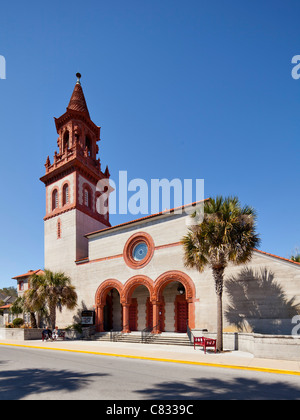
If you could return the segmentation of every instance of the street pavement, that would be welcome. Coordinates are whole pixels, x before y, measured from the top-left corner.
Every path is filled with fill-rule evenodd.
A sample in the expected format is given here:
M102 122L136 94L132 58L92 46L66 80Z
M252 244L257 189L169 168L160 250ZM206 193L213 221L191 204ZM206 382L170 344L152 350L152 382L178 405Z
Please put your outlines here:
M167 346L77 341L43 342L39 341L22 343L2 341L0 347L0 400L96 400L101 403L97 407L97 415L111 414L127 406L139 411L142 416L146 413L156 415L166 410L188 407L196 415L202 414L201 400L300 400L299 372L258 367L257 361L247 353L224 353L220 355L208 354L204 355L201 349Z
M194 350L194 347L183 346L163 345L113 342L82 340L68 340L48 341L34 340L26 341L6 340L0 339L0 346L5 345L23 347L44 349L56 351L64 351L95 354L118 357L146 360L152 360L175 363L221 367L226 368L295 375L300 376L300 361L292 361L269 359L255 358L252 354L238 351L225 351L217 355L209 349L205 355L202 348L198 347Z

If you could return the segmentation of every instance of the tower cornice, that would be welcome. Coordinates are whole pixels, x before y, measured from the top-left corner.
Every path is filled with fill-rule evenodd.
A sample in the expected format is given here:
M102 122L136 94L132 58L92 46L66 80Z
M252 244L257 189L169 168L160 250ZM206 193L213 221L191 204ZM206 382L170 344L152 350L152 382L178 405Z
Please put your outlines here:
M108 178L103 172L96 169L91 166L87 166L86 162L82 162L77 158L64 162L58 163L55 167L55 164L51 165L48 172L42 177L40 179L46 186L50 184L63 178L72 172L77 171L80 173L92 182L96 184L101 179Z
M63 115L58 118L54 118L55 123L57 132L67 124L68 122L73 121L79 120L85 123L88 128L96 135L96 140L99 141L100 139L100 133L101 127L100 127L93 123L93 121L84 113L78 111L72 110L73 111L67 110Z

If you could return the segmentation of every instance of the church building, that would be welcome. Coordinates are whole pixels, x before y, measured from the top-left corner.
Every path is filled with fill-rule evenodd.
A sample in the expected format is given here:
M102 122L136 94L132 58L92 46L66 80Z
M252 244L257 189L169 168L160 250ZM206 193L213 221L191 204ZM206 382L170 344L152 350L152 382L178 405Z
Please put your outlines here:
M91 119L78 73L78 79L65 113L55 120L58 137L56 150L52 162L48 156L45 166L45 174L40 180L45 184L46 200L46 210L44 225L45 268L54 271L62 271L70 277L78 295L78 308L73 311L65 310L57 315L57 324L62 328L72 324L79 309L95 310L95 326L98 332L116 330L125 332L140 331L146 328L152 329L154 333L165 332L185 333L188 326L191 330L204 329L215 333L217 324L216 298L214 280L209 268L202 273L185 267L183 261L183 248L180 241L187 232L190 217L187 211L189 205L178 210L165 211L115 226L110 226L109 213L101 214L96 204L101 194L96 187L100 180L109 181L110 175L107 165L104 172L98 157L100 129ZM290 334L292 329L291 318L296 312L296 304L300 304L300 264L255 249L251 263L245 266L230 266L225 270L226 279L224 293L224 331L235 331L239 329L258 332Z

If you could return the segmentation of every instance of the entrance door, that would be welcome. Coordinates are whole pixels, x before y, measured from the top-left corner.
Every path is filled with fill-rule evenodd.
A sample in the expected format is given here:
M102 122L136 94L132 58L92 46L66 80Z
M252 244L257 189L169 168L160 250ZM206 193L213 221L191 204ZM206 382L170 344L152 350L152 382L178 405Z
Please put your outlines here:
M175 301L176 308L177 332L181 333L185 333L187 332L188 312L188 304L185 298L185 296L181 295L176 297L176 303Z
M146 309L146 322L147 328L151 328L152 329L154 327L153 322L153 306L151 302L149 297L147 298ZM162 302L159 307L159 328L161 332L165 332L165 319L164 321L165 315L165 307L164 298L162 298Z
M132 298L131 301L131 303L129 307L129 327L130 331L137 331L137 300L136 298Z

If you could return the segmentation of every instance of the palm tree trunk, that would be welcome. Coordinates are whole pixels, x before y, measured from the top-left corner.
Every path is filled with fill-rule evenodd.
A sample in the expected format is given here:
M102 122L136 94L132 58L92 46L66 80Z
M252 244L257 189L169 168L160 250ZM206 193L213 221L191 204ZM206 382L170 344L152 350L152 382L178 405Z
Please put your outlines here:
M35 314L34 312L30 312L30 319L31 327L33 328L37 328L37 324Z
M223 310L222 306L223 288L223 281L224 267L214 267L213 270L213 274L215 281L215 286L217 297L217 351L219 352L223 351Z
M49 314L51 327L52 330L55 329L56 319L56 305L54 304L53 303L50 307L50 316Z

